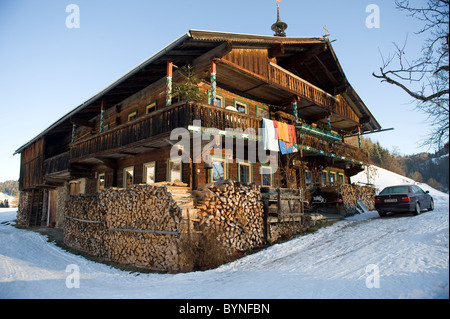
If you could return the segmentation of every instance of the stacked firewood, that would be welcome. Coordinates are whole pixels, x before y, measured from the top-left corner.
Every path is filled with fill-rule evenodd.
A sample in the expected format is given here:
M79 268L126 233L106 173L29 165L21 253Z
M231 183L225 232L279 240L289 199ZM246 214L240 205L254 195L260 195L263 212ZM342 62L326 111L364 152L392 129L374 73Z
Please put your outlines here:
M193 192L196 197L196 208L199 221L197 226L197 230L203 232L213 232L219 235L220 239L228 249L242 251L255 247L263 243L264 238L263 227L263 205L261 201L261 194L257 185L246 185L228 180L207 184L198 190Z
M128 264L155 269L178 269L177 237L180 232L181 211L165 186L136 185L127 190L110 188L99 194L99 201L107 212L106 222L110 233L110 240L106 245L110 253L110 260L124 264Z
M105 248L105 244L108 240L108 233L105 220L105 211L99 205L98 197L95 195L81 195L77 196L71 196L66 204L65 213L66 219L64 225L64 240L67 245L78 250L88 253L95 256L107 258L109 253Z
M374 201L376 192L375 188L367 186L361 186L353 184L344 184L340 186L339 191L342 197L346 214L347 215L352 215L356 213L357 201L361 201L369 210L374 210Z
M119 263L160 270L176 270L180 268L179 261L178 242L181 229L181 210L173 199L166 186L136 185L129 189L108 188L98 194L88 195L72 196L66 206L65 241L68 246L95 256Z

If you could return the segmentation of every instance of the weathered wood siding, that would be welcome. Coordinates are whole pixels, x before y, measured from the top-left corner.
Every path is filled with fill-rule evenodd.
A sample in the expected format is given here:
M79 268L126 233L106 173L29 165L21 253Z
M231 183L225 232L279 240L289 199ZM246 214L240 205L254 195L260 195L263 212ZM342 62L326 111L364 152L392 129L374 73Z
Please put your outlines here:
M34 187L38 185L43 184L43 173L44 151L44 139L40 138L25 149L23 151L21 154L21 165L19 183L19 189L22 190Z

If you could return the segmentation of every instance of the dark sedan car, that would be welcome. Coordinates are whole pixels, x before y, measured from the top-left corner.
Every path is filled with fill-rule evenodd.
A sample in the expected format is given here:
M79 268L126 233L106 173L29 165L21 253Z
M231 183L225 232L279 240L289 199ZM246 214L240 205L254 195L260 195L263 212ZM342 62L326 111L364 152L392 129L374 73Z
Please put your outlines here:
M379 195L375 196L375 208L381 217L385 217L387 212L411 212L415 215L419 215L421 211L426 210L430 211L434 209L434 203L433 198L429 195L429 191L424 191L416 185L399 185L387 187L380 192Z

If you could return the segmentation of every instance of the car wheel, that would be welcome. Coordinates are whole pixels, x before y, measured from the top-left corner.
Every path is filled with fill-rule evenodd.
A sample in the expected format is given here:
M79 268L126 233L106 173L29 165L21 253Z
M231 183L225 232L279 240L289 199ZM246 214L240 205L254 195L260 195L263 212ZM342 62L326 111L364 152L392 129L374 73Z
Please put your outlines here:
M416 203L415 208L414 212L413 210L413 215L415 216L419 215L421 211L420 206L420 204L418 203Z
M432 197L430 200L430 206L428 210L429 211L433 211L434 209L434 201Z
M378 211L379 216L381 217L385 217L386 216L386 212Z

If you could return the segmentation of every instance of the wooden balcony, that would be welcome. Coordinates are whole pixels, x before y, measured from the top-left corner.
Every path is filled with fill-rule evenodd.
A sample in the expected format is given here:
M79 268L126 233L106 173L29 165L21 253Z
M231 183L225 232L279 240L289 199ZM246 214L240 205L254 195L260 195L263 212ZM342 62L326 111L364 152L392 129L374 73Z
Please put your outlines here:
M297 141L300 149L304 151L306 156L323 156L328 158L333 161L338 161L344 163L353 163L357 164L368 163L369 159L368 154L365 150L337 141L332 141L318 137L298 132L297 133Z
M239 128L244 131L249 128L253 128L257 133L262 124L262 119L257 117L204 104L198 104L182 102L159 110L137 119L72 144L70 152L70 163L94 163L102 158L118 158L143 152L153 149L171 145L167 141L172 130L176 128L187 128L192 126L194 120L201 120L201 127L223 132L227 128ZM337 159L356 162L367 162L367 153L362 150L340 142L303 133L298 130L298 144L303 150ZM58 163L48 162L46 170L59 170Z
M251 71L232 61L225 59L221 59L217 61L218 63L217 80L220 85L231 91L244 92L268 104L279 105L284 105L291 102L293 96L299 96L298 111L301 116L311 122L322 121L326 122L326 116L331 114L331 122L334 127L338 129L347 129L356 127L360 122L358 117L351 107L342 96L334 96L274 63L267 64L267 71L256 73Z
M58 155L44 160L43 165L43 174L44 176L55 175L70 171L69 170L69 159L70 155L68 151Z
M359 119L342 97L336 97L328 93L286 70L273 63L269 63L269 79L287 88L301 97L311 102L320 107L328 110L333 114L345 120L349 120L359 124Z
M256 132L261 125L261 118L254 117L249 115L204 104L198 104L182 102L149 114L145 116L90 137L76 142L71 146L70 155L71 162L88 163L93 163L99 158L103 157L118 158L123 156L136 154L153 149L171 145L167 141L172 130L176 128L186 128L193 123L194 120L201 120L202 127L208 127L223 130L227 128L241 128L244 130L250 127L254 128Z

